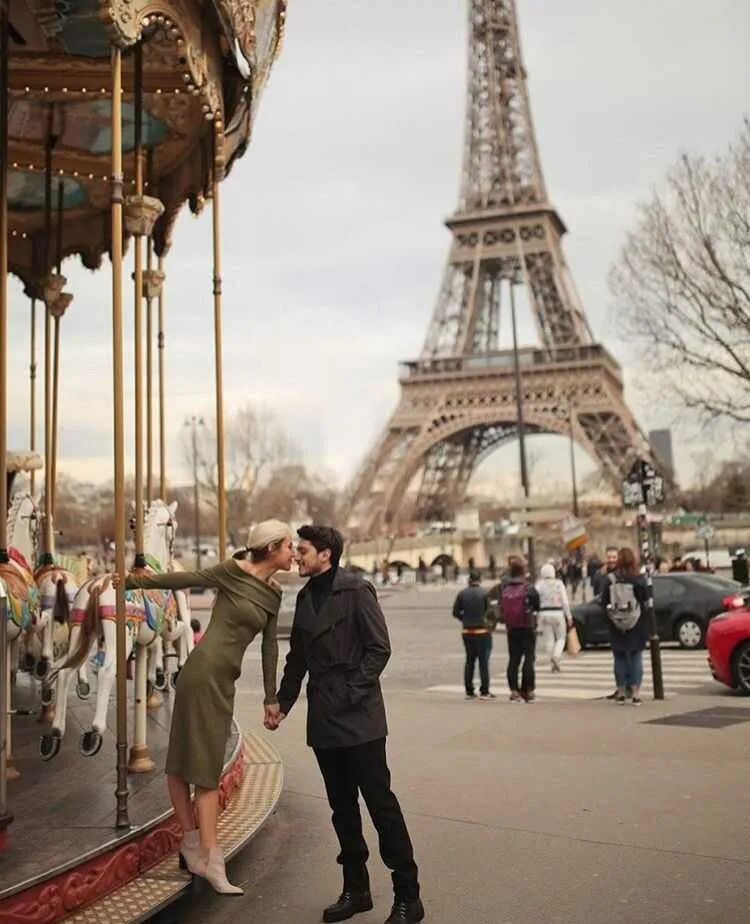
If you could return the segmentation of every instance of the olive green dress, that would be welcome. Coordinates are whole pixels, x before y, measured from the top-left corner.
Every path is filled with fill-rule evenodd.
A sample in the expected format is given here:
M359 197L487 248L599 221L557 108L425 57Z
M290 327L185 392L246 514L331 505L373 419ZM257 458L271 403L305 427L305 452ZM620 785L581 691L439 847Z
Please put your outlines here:
M231 559L214 567L192 572L173 572L147 577L127 578L126 590L143 589L187 590L192 587L210 587L218 591L208 629L185 663L178 676L165 772L206 789L218 789L227 739L230 734L234 704L235 682L240 675L243 657L248 646L259 632L263 631L262 662L266 705L276 703L276 683L278 655L277 620L282 591L244 571L236 560Z

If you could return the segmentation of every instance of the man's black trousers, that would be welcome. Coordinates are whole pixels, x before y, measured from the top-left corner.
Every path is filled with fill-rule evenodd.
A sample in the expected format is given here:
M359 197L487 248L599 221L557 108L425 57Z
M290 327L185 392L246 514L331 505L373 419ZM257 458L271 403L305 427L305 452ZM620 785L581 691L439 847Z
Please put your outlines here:
M324 779L329 802L333 812L332 820L341 848L338 861L343 867L345 889L364 890L370 888L366 865L369 853L363 834L359 803L361 793L379 837L380 852L384 863L391 871L396 900L411 901L419 897L418 872L414 859L413 848L398 800L391 789L391 779L386 756L386 740L383 738L357 746L314 750Z
M480 693L487 695L490 691L490 684L489 663L492 646L492 636L488 633L470 635L464 634L463 639L466 655L464 679L467 696L475 694L474 686L475 664L479 662L480 682Z
M523 660L522 674L520 692L525 693L533 692L535 688L535 662L536 628L517 627L507 629L507 640L509 655L507 670L508 687L512 691L519 691L519 668Z

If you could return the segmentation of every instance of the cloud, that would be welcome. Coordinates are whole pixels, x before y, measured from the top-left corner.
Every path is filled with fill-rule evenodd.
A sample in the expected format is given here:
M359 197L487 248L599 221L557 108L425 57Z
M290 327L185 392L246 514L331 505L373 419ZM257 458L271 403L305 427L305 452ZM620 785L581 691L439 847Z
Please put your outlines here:
M249 401L273 409L310 458L344 478L350 476L398 400L397 362L419 353L433 307L450 238L440 222L456 205L462 154L465 94L465 3L436 3L432 0L309 0L291 5L285 50L272 75L248 154L234 169L223 190L224 360L228 409ZM641 8L615 0L572 0L564 4L527 0L519 5L533 109L550 196L571 231L565 240L566 254L595 332L623 360L627 356L610 327L607 277L636 207L683 149L709 153L723 149L740 127L750 70L745 41L750 16L745 4L719 0L708 15L699 0L665 0L649 6L647 28ZM69 262L64 267L77 298L64 322L61 468L84 477L111 476L111 349L109 267L94 275ZM180 431L185 415L212 412L214 402L210 214L198 218L182 213L166 268L169 467L177 479L185 475L180 454ZM28 443L28 304L14 285L11 304L11 443ZM659 407L630 390L628 396L645 428L663 421ZM509 468L516 464L512 447L498 453L494 464ZM128 453L132 455L132 385L128 405ZM126 370L132 382L132 339L126 343ZM524 341L534 337L528 318L520 325ZM126 317L130 332L132 294L126 292ZM560 452L545 449L553 469Z

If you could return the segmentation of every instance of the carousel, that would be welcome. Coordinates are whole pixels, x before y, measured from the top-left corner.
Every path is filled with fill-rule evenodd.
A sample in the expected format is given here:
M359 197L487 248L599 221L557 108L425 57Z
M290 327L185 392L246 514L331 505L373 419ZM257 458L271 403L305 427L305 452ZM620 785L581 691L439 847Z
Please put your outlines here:
M220 554L226 551L222 367L221 184L249 144L266 80L283 41L287 0L0 0L0 730L0 922L140 921L181 894L190 882L177 863L178 829L170 814L160 766L168 735L170 688L192 647L189 602L183 594L127 592L105 573L90 579L56 550L55 495L58 450L60 361L65 342L65 315L76 307L63 270L67 259L111 275L111 340L115 571L159 571L180 567L171 554L177 526L174 504L169 503L165 426L169 390L166 374L168 255L177 216L186 204L195 213L211 210L213 271L206 283L206 309L213 312ZM282 773L279 757L264 741L235 727L226 751L221 828L222 846L231 857L262 825L280 797ZM9 381L9 353L28 355L28 450L8 452L8 408L20 383ZM131 523L125 505L125 388L135 396L133 557L125 554ZM8 317L16 311L29 321L25 343L8 343ZM134 382L124 382L125 324L132 325ZM8 300L8 274L21 281L25 298ZM133 278L126 280L122 261L126 248L132 252Z

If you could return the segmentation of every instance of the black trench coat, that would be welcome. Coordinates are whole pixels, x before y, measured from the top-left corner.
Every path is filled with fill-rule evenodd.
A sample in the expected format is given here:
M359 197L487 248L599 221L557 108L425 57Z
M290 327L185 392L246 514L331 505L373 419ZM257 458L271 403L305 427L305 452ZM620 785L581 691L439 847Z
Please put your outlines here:
M287 715L298 698L305 675L309 672L308 689L307 744L322 749L355 746L385 737L388 733L385 709L379 678L389 659L391 651L386 624L373 587L366 581L339 570L334 579L332 591L318 614L314 609L308 584L298 594L287 659L278 695L281 711Z

